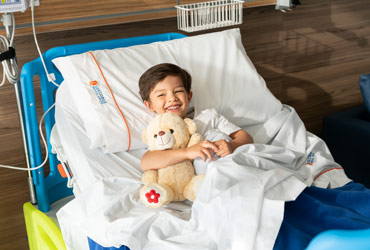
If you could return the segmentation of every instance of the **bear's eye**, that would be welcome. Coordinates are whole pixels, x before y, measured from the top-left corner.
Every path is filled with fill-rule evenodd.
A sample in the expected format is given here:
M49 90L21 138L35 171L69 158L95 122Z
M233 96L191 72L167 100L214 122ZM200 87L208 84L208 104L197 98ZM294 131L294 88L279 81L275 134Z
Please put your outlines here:
M172 129L170 129L170 133L173 134L174 132L174 130Z
M155 133L154 138L157 138L157 134L156 135Z

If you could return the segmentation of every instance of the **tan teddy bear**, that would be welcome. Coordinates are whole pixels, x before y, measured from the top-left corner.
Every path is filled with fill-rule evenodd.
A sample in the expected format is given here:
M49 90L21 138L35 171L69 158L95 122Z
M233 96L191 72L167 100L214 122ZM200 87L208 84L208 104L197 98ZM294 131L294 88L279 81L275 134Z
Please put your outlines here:
M151 170L145 171L142 177L142 181L145 185L140 192L140 196L142 201L146 206L155 208L160 207L172 201L182 201L186 199L193 201L197 194L204 177L204 175L195 175L192 161L188 160L186 161L157 170ZM196 133L196 126L194 122L188 118L183 119L178 115L167 113L156 115L142 134L142 139L149 147L151 151L157 150L176 149L189 147L201 141L202 139L201 135Z

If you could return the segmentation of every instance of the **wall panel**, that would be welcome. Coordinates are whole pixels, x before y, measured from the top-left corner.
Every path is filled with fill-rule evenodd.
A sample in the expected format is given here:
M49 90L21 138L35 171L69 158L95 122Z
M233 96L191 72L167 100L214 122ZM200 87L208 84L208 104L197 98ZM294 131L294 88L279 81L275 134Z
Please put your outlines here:
M175 0L119 0L112 0L96 1L82 0L78 1L72 0L40 0L40 6L35 7L35 21L37 25L37 32L40 33L54 31L66 30L99 26L104 25L124 23L137 21L150 20L158 18L176 17L176 11L174 7L178 2ZM17 35L31 33L31 13L30 8L23 13L15 13L17 27ZM249 0L244 3L244 7L252 7L275 4L277 0ZM190 3L203 2L198 0L181 0L179 4L188 4Z

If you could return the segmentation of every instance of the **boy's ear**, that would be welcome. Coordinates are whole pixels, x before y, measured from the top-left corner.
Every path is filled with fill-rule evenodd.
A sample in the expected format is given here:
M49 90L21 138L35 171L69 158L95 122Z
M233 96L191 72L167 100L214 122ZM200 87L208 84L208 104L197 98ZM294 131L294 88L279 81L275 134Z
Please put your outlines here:
M194 92L190 91L188 97L188 99L189 103L190 103L192 99L193 93Z
M148 101L144 100L144 104L149 110L153 112L152 108L151 107L150 101Z

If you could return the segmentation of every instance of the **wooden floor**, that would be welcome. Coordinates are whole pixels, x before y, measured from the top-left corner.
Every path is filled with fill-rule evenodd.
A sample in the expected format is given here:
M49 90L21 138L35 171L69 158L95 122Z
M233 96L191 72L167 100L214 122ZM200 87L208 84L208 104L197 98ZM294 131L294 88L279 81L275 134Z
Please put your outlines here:
M301 1L303 5L288 13L276 12L273 6L245 9L244 23L240 26L246 51L271 90L282 102L291 105L298 111L308 130L320 136L322 119L327 114L362 104L358 81L361 74L370 72L370 0L350 1L346 0L312 1ZM26 183L27 174L19 171L0 169L0 249L28 249L26 233L22 211L22 204L30 199ZM134 36L177 31L176 18L164 19L85 29L41 34L38 36L40 47L44 51L54 46ZM8 164L25 167L25 163L13 87L9 84L0 89L0 164ZM16 37L16 50L20 66L37 57L32 35Z

